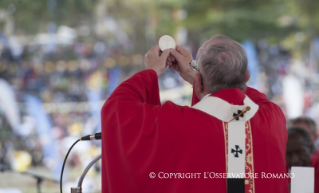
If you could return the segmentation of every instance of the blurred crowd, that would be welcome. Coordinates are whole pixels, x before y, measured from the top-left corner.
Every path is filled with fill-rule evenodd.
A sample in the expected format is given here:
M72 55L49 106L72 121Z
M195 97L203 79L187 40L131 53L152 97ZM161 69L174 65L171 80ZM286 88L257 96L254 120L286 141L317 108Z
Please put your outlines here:
M53 172L53 166L58 160L48 159L50 153L45 150L46 140L53 141L56 151L51 150L51 154L58 153L59 164L57 168L60 170L62 161L68 150L75 141L82 136L91 134L100 131L100 109L103 103L116 87L121 82L133 74L143 69L143 54L125 54L116 46L108 46L103 41L93 43L75 43L71 45L57 45L53 52L47 52L44 45L30 45L23 47L21 52L18 56L14 54L14 48L3 48L0 57L0 80L6 83L0 85L0 90L6 94L0 97L0 163L10 167L14 170L22 172L31 167L44 167ZM67 168L78 167L84 168L96 155L100 154L100 142L91 142L79 143L72 151L67 162ZM178 88L182 90L174 92L183 93L183 81L179 78L177 73L168 72L160 79L160 86L164 93L163 98L171 96L171 89ZM38 100L47 116L46 123L40 123L32 112L32 108L38 108L28 106L28 95ZM190 100L190 85L186 96L178 96L175 101ZM15 111L9 111L17 106L18 117L14 118ZM46 131L48 136L42 134L41 130ZM57 180L57 175L48 175ZM49 127L48 131L42 127ZM7 94L12 91L12 96ZM9 101L4 100L12 97Z

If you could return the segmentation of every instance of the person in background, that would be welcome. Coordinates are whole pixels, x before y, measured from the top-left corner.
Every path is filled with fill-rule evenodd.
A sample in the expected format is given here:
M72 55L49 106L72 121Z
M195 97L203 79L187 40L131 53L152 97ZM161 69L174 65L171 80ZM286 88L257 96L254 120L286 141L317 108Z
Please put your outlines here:
M286 160L288 171L290 170L292 166L307 167L314 167L315 171L315 193L319 193L319 161L318 157L312 154L314 146L310 135L304 128L296 126L293 126L288 128L288 138L286 152Z
M309 117L303 116L301 116L294 119L290 120L289 126L295 126L300 127L306 130L310 135L311 139L314 145L318 137L318 133L317 126L315 121ZM313 148L313 149L312 153L318 155L319 155L319 148Z

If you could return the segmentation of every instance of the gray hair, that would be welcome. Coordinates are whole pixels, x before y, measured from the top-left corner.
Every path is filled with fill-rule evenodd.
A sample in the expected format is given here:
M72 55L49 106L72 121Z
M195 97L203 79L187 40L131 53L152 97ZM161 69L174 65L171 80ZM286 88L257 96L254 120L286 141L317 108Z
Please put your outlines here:
M246 87L245 80L246 80L247 62L247 58L246 53L242 46L237 42L226 36L220 35L211 38L214 42L213 44L203 48L203 53L200 58L198 66L199 66L199 71L202 75L203 79L203 83L209 93L213 93L218 91L222 89L231 88L238 88L245 92Z

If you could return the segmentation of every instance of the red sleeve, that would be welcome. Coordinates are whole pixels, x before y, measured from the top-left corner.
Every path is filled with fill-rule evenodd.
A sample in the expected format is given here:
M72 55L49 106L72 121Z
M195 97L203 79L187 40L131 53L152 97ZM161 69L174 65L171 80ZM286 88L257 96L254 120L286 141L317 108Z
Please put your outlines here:
M144 103L152 105L160 105L160 98L159 93L158 80L156 72L153 70L145 70L138 73L137 73L130 78L119 85L111 95L108 99L105 104L106 106L112 101L115 99L118 101L123 102L129 102Z
M157 118L159 115L161 109L159 93L158 78L156 72L152 70L144 70L134 75L130 78L119 85L104 104L101 111L102 135L102 182L102 192L106 192L114 186L120 189L122 188L120 182L131 182L132 180L131 176L127 175L123 175L131 172L133 166L138 165L136 162L140 162L143 160L137 159L132 159L131 153L138 151L138 155L149 155L152 150L148 142L147 137L154 132L157 124ZM112 178L108 176L111 172ZM115 180L117 179L121 179L123 181Z
M158 79L156 72L153 70L144 70L134 75L130 78L119 85L104 104L101 111L102 125L102 136L104 140L104 135L108 138L111 136L120 138L114 141L114 143L118 143L120 141L133 140L136 135L141 134L147 130L152 128L157 122L157 118L159 115L161 108L159 92ZM114 128L119 133L114 133Z

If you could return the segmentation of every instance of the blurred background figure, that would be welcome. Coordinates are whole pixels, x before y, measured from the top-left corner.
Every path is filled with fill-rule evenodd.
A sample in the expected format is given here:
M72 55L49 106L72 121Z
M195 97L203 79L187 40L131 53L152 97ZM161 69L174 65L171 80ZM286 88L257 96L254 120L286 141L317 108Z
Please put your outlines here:
M311 137L312 142L313 142L315 146L318 139L318 130L316 122L311 118L306 116L302 116L294 119L289 120L288 122L288 126L296 126L304 129L308 132ZM319 155L318 153L319 151L318 147L314 149L313 150L313 154Z
M312 154L314 147L310 134L303 128L295 126L293 126L288 128L288 137L286 155L286 161L288 170L289 172L292 166L307 167L314 167L315 173L315 193L319 192L319 160L317 155Z
M291 166L304 166L309 167L312 163L312 158L315 158L316 156L311 154L312 153L314 146L309 133L304 129L303 128L294 126L295 127L292 127L288 128L288 138L286 156L287 165L290 169Z

